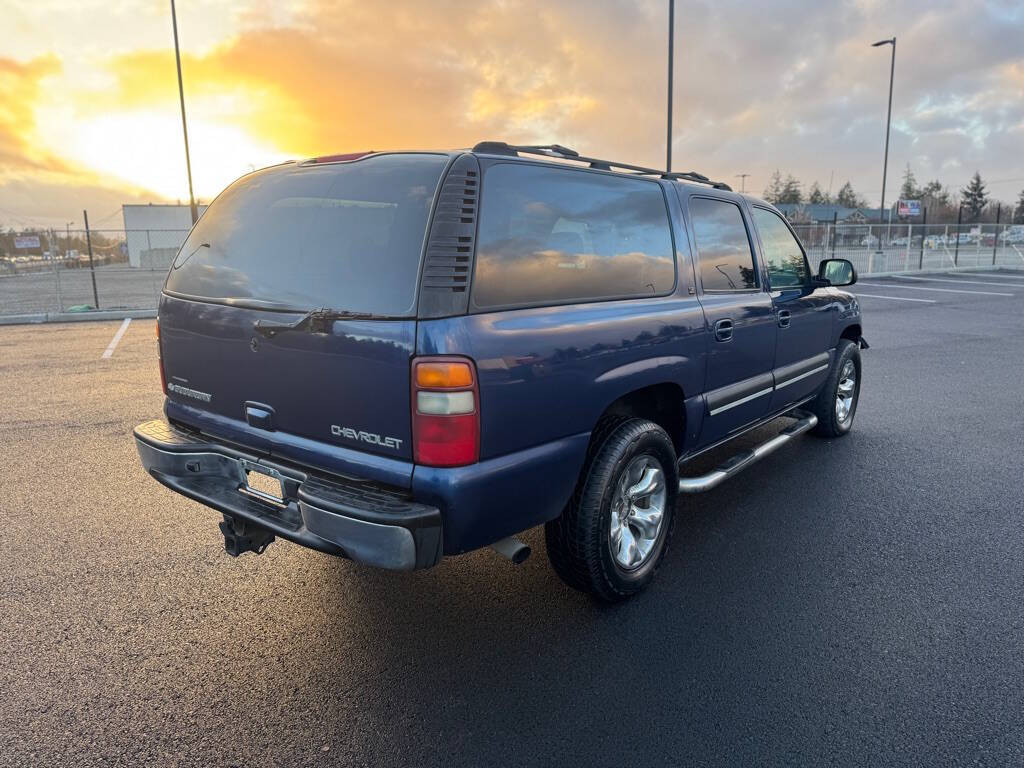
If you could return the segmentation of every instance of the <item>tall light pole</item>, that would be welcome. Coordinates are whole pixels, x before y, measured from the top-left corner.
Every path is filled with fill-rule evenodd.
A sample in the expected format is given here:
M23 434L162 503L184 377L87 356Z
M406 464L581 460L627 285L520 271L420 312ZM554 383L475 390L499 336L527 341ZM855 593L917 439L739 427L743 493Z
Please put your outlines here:
M746 173L741 173L734 176L741 179L741 193L745 193L745 179L752 174Z
M187 128L180 57L176 18L175 1L171 0L172 22L180 102L185 151L186 167L188 179L191 217L193 225L197 222L198 216L197 208L193 193L193 189Z
M883 166L883 179L880 209L880 223L885 212L885 196L887 176L887 166L889 143L890 130L895 57L896 43L896 36L891 38L878 41L872 44L872 47L878 47L891 44L892 48L891 55L891 61L887 117L885 146ZM879 238L879 249L881 249L881 238Z
M667 105L667 138L666 161L666 170L671 172L672 144L673 91L673 77L674 37L674 0L669 0L669 11L668 66Z

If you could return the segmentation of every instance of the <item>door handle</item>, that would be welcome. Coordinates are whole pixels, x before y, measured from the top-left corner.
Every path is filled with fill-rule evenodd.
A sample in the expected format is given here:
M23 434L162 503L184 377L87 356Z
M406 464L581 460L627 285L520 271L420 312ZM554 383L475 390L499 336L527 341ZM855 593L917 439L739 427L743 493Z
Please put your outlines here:
M781 328L787 328L790 326L791 318L791 312L788 310L779 310L777 314L778 326Z
M732 339L734 325L732 319L726 318L717 321L714 325L714 332L716 340L722 342L726 342Z

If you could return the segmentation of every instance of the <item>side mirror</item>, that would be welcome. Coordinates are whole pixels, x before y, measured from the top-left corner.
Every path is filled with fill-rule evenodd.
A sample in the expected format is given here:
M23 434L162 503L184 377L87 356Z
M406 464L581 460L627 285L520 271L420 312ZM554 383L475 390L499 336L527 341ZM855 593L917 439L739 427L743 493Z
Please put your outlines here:
M830 285L839 287L853 285L857 280L857 275L853 265L848 259L825 259L820 262L818 274L818 279L826 281Z

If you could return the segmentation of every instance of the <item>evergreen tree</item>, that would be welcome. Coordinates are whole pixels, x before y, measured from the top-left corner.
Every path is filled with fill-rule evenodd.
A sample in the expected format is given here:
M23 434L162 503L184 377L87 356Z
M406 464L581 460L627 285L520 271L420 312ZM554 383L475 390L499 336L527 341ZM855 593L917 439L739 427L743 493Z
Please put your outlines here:
M1016 207L1013 216L1013 224L1024 224L1024 189L1020 193Z
M775 204L781 202L781 198L783 191L783 183L780 171L777 168L772 175L768 186L764 192L764 199L768 202Z
M961 193L961 199L965 209L968 213L968 221L976 221L980 216L987 203L988 197L984 184L981 178L980 173L976 171L968 185Z
M839 191L836 198L836 202L840 205L851 208L856 208L861 207L861 201L854 191L850 182L846 181Z
M799 181L791 175L787 175L778 202L799 204L803 202L803 196Z
M922 190L917 185L916 179L908 163L904 172L903 181L900 192L900 199L907 200L920 199Z
M939 180L934 180L929 182L920 190L921 198L930 204L939 207L949 207L952 203L949 191L945 189Z
M816 179L812 184L809 191L807 201L811 204L823 204L827 202L826 196L822 191Z
M929 218L934 221L946 221L955 218L956 212L950 191L944 187L939 180L932 180L924 185L920 191L922 207L927 209Z

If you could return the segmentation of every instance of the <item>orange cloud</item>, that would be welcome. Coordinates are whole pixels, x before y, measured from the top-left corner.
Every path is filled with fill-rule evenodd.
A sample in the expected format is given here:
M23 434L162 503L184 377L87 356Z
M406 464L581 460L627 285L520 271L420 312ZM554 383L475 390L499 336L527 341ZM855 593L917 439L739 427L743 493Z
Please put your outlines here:
M0 180L14 174L34 170L61 170L67 168L62 161L34 146L33 135L35 124L34 108L39 97L41 79L60 72L60 63L56 56L48 54L23 63L0 57L0 93L4 94L0 102Z
M309 12L316 24L248 29L202 55L185 55L182 64L190 115L234 119L255 137L296 156L359 149L458 147L490 138L529 142L567 141L566 134L632 147L626 156L636 158L637 133L650 125L652 143L658 145L659 121L644 119L662 109L660 91L613 66L603 40L558 8L531 15L512 5L506 8L457 2L425 6L412 13L398 6L323 5ZM111 58L106 65L115 87L90 97L90 110L174 104L178 96L172 52L134 51ZM462 18L461 29L452 25L453 14ZM603 29L601 35L614 37L613 30Z

